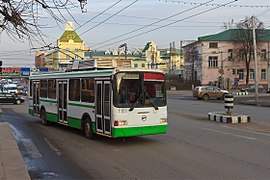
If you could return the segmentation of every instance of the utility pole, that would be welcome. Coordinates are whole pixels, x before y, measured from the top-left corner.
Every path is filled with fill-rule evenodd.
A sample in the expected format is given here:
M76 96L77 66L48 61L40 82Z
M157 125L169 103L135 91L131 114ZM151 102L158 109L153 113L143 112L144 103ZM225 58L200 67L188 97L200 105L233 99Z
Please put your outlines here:
M252 16L252 22L253 38L253 42L254 56L255 72L255 101L257 106L258 104L258 98L259 100L258 93L258 73L257 52L256 47L257 49L256 43L256 39L255 24L255 18L256 17Z
M268 42L267 58L267 64L268 62L267 67L267 72L268 76L267 80L268 78L268 84L267 82L268 86L267 88L270 89L270 53L269 55L270 49L270 43Z

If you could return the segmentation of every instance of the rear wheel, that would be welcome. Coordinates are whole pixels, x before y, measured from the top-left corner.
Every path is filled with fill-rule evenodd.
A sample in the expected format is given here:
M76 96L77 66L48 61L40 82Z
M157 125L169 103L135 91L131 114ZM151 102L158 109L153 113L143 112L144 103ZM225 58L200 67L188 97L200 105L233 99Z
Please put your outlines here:
M85 118L84 127L84 133L86 138L90 139L94 139L95 138L95 134L93 133L91 121L89 117L87 117Z
M204 100L208 100L209 99L209 95L208 94L204 94L202 98Z
M46 126L50 124L49 123L46 118L46 113L45 109L42 109L40 113L40 116L42 125Z

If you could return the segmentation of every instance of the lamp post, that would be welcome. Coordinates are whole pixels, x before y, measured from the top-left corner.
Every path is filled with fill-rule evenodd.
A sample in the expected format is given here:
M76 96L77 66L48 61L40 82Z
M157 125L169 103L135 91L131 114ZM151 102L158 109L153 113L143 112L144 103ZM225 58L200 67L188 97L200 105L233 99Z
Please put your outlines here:
M258 95L258 67L257 56L257 52L256 48L257 48L256 44L256 40L255 25L255 19L253 15L252 17L252 26L253 38L253 42L254 56L255 72L255 101L257 106L258 104L258 98L259 100Z

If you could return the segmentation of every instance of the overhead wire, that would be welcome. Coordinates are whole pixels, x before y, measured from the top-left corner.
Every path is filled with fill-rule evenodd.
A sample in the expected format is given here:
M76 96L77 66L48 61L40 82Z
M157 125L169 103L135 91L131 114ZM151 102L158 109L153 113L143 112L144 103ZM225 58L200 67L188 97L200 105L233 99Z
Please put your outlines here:
M169 19L173 17L175 17L182 14L190 11L200 7L203 5L213 1L214 0L209 0L211 1L208 1L202 4L195 7L190 8L183 11L181 11L175 14L171 15L167 17L154 22L149 24L142 27L128 32L117 36L101 42L93 45L94 46L101 44L105 43L103 42L111 41L120 37L122 37L130 34L136 32L145 28L161 22Z
M73 30L76 32L76 31L84 26L90 22L103 14L107 11L111 9L122 1L124 0L119 0L113 4L102 11L100 12L96 15L88 20L77 28ZM59 28L63 30L59 25L57 20L56 22ZM47 44L52 44L53 42L49 43ZM72 33L71 31L70 34Z
M138 1L139 0L136 0L134 1L128 5L118 11L104 20L99 23L91 28L87 30L82 33L79 34L82 35L86 33L100 25L112 18L123 11L127 9Z
M217 7L215 7L199 12L189 16L183 18L167 24L153 29L148 31L144 32L131 36L127 38L122 39L109 44L104 45L97 48L97 49L100 48L115 44L116 43L123 42L123 41L132 39L139 36L144 35L146 34L157 30L171 25L185 20L190 18L198 16L203 14L220 8L225 6L226 5L231 4L237 1L238 0L234 0L227 3L224 3L224 4Z

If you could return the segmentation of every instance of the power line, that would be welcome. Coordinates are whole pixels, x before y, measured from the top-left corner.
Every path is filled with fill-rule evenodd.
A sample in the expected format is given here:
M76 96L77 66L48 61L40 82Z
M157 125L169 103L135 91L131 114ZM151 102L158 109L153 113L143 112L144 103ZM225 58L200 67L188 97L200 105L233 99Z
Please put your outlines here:
M153 25L166 20L179 15L195 9L203 5L213 1L214 0L211 0L207 2L202 4L195 7L190 8L183 11L181 11L177 13L167 17L154 22L142 27L126 33L120 35L109 39L105 41L103 41L94 45L94 46L99 44L103 44L104 42L111 41L120 37L122 37L130 34L136 32L145 28Z
M234 0L224 4L217 7L212 8L202 11L186 17L167 24L153 29L142 33L140 33L130 37L122 39L123 40L116 41L112 43L104 45L105 46L97 47L100 48L105 47L111 45L127 40L132 39L137 37L148 33L168 26L190 18L201 15L202 14L212 11L225 6L232 3L236 2L238 0Z
M227 7L231 7L246 8L270 8L270 5L225 5ZM203 3L194 2L191 2L176 0L163 0L164 2L171 3L179 3L193 5L198 5ZM225 6L221 4L220 4L206 4L203 6Z
M80 34L81 35L82 35L88 32L93 29L102 24L113 17L120 13L134 4L139 0L136 0L127 6L118 11L112 15L96 25Z
M79 28L74 29L75 32L79 29L84 26L88 23L92 21L94 19L105 13L105 12L109 10L121 2L123 0L120 0L118 1L107 8L99 13L95 16L90 19L78 27ZM44 46L47 46L53 43L53 42L49 43L47 43L49 44ZM38 49L40 48L36 48L34 49ZM58 23L57 24L59 27ZM71 31L70 34L72 33ZM54 18L56 18L55 16Z

